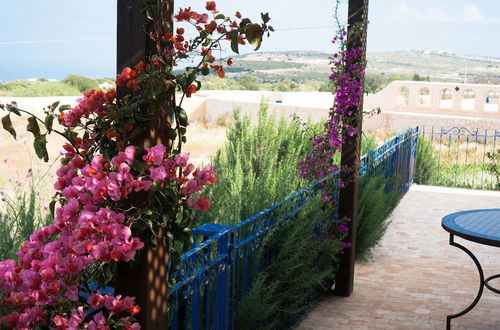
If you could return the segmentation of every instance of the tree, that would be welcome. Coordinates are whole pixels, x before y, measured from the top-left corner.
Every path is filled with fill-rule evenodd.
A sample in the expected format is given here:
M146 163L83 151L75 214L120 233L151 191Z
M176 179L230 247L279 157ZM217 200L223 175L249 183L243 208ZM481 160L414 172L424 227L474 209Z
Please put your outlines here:
M84 76L73 74L68 74L63 81L65 83L76 88L77 89L82 93L89 90L93 89L97 89L99 88L98 83L96 80Z
M389 80L384 76L380 74L367 74L365 78L365 88L364 92L367 93L376 93L382 89L386 87L389 82Z
M260 83L262 83L262 81L258 78L252 75L243 75L238 79L238 83L239 83L241 89L246 90L260 90Z

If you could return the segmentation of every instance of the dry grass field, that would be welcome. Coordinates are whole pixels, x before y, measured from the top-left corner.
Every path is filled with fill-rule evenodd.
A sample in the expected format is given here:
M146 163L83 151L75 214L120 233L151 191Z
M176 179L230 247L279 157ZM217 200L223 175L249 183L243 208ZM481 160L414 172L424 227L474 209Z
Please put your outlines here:
M56 134L51 134L48 139L48 146L50 157L50 163L45 163L37 159L32 146L33 140L31 133L26 131L26 123L25 118L12 117L13 124L18 134L16 141L9 133L3 130L0 133L0 189L10 181L20 180L21 182L24 180L29 169L31 169L35 175L42 173L50 169L50 166L55 162L54 171L57 166L57 158L65 140ZM192 162L196 165L207 164L218 149L222 147L226 139L226 127L201 123L199 122L192 122L188 128L187 137L187 143L184 145L183 150L190 153Z

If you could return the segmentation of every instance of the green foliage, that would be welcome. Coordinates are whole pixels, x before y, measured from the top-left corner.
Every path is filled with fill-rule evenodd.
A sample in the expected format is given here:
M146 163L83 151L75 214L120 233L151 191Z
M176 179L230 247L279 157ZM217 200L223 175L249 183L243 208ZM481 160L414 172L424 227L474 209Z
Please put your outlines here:
M487 167L487 171L494 176L496 181L494 189L496 190L500 190L500 148L495 151L486 153L486 156L490 162Z
M389 224L387 218L397 205L400 199L399 195L394 188L395 179L389 180L385 179L383 175L373 175L373 176L361 178L360 183L361 191L359 199L358 220L357 232L356 253L357 258L363 260L369 259L371 249L377 245L384 235Z
M22 81L15 81L2 84L0 82L0 96L29 97L56 96L75 96L81 94L79 90L72 86L66 84L66 83L58 81L38 81L34 82Z
M218 182L208 190L209 197L213 202L211 209L197 218L199 223L207 221L231 225L259 212L279 201L306 184L298 175L297 162L306 155L310 144L308 137L322 129L322 124L302 123L298 120L280 120L267 113L267 105L262 103L257 123L253 126L249 117L244 117L236 110L233 121L228 129L228 137L225 147L218 152L212 163L218 174ZM337 263L336 257L339 251L339 241L335 239L321 240L326 234L316 235L314 228L319 224L323 224L331 218L330 211L321 208L324 204L318 196L301 210L296 219L271 230L264 239L263 247L258 250L259 260L263 266L250 290L238 306L235 323L237 329L271 329L292 327L317 300L315 296L329 290L333 282ZM375 194L377 203L389 203L389 199L378 181L369 186L363 198L368 199L362 212L365 216L361 230L374 228L378 230L377 234L364 234L358 239L369 248L375 245L382 233L377 226L384 223L385 219L377 218L377 223L372 221L372 217L380 217L388 214L382 206L372 212L368 212L370 194ZM376 143L373 137L362 137L362 153L375 147ZM265 259L274 254L271 260ZM336 162L340 160L336 154Z
M299 84L298 84L291 80L282 80L274 85L273 88L274 91L279 91L283 92L292 91L297 91L299 88Z
M68 74L63 81L66 84L75 88L81 93L85 92L92 89L97 89L99 88L99 84L97 80L79 75L73 74Z
M0 236L2 237L0 241L0 260L17 258L14 252L18 251L22 243L36 230L51 223L52 218L49 212L43 211L42 199L39 194L42 182L39 180L35 181L31 180L27 189L19 192L11 198L6 192L2 193L2 198L3 202L0 209Z
M433 153L431 142L423 136L419 136L417 148L417 159L415 173L415 183L420 184L431 184L431 178L438 166L438 162Z
M374 136L366 136L363 134L361 138L361 155L363 155L367 153L369 151L377 147L377 143Z
M212 207L203 216L202 222L207 221L228 224L235 224L281 200L305 184L298 174L298 161L304 158L310 145L308 138L312 132L321 129L321 124L305 123L305 129L299 121L282 118L278 121L274 115L269 115L267 104L261 103L257 125L252 126L250 118L242 116L237 110L234 114L234 119L228 130L228 138L225 147L217 153L212 163L218 174L218 182L207 189L207 194L213 202Z
M240 87L240 88L237 89L250 90L259 90L260 88L259 84L262 82L260 79L252 75L243 75L237 80Z
M200 216L198 223L209 222L228 224L235 224L250 216L263 210L276 202L280 201L301 187L305 186L307 182L301 179L298 172L298 161L304 158L311 146L308 138L315 132L321 131L323 125L310 122L302 123L298 120L287 120L283 117L279 120L273 115L268 115L268 107L267 103L261 103L257 124L253 126L249 117L242 117L239 111L235 111L233 120L227 132L227 142L223 149L219 151L211 162L218 174L218 183L207 188L207 197L213 201L211 208ZM362 136L362 155L377 146L374 137ZM335 162L340 164L340 154L335 154Z
M415 81L430 81L430 77L428 75L425 77L421 76L417 73L416 73L412 76L412 80Z
M238 330L289 328L294 325L317 301L317 295L329 291L332 286L338 264L337 257L340 251L339 239L323 239L322 235L317 235L314 230L315 226L323 224L330 218L330 211L321 209L323 203L319 197L309 203L299 214L296 220L291 221L282 227L275 228L264 239L263 248L259 250L262 258L270 251L276 251L276 254L258 275L255 283L240 304L237 310L235 325Z
M259 90L268 91L291 92L298 91L302 92L311 91L324 91L331 92L331 89L324 88L325 84L323 81L315 80L316 79L302 81L287 78L271 80L265 80L253 75L244 74L246 75L238 75L233 78L227 77L222 79L212 76L206 76L201 81L205 89L212 90ZM227 67L225 72L230 72Z
M107 82L114 86L114 80L107 78L94 79L74 74L70 74L62 81L50 81L45 78L40 78L35 81L20 80L11 82L7 82L3 85L0 81L0 96L27 97L60 96L77 96L86 91L93 89L99 89L99 84Z
M385 76L380 74L367 73L365 77L364 92L367 93L376 93L384 88L392 81Z

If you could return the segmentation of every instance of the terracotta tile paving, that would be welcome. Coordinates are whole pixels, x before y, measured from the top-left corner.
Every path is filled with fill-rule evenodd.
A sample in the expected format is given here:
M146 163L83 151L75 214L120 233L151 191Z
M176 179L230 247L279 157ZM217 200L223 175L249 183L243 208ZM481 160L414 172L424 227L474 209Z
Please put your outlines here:
M500 192L479 191L462 189L421 186L414 185L403 199L390 217L391 223L387 232L381 243L374 251L373 261L368 263L358 263L356 267L354 292L350 297L344 298L331 296L320 302L299 325L298 329L445 329L446 315L456 313L462 310L472 302L478 289L479 276L473 261L462 251L449 245L449 235L441 227L441 218L450 213L469 209L492 208L500 208ZM473 310L467 314L452 321L452 329L500 329L500 296L485 288L482 298ZM467 247L478 257L486 276L500 273L500 248L489 247L456 238L457 242ZM500 289L500 279L490 283Z

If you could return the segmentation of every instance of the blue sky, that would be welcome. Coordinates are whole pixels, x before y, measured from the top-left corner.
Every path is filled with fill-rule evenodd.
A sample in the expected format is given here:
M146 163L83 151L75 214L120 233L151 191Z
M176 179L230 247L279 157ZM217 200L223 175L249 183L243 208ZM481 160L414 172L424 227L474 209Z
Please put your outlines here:
M93 77L114 77L116 49L116 0L23 0L19 1L0 1L0 10L0 81L5 81L33 77L62 78L70 72ZM447 50L465 54L500 57L500 19L497 14L500 10L500 0L418 0L372 0L369 9L368 51L394 51L414 49ZM218 8L225 13L233 13L236 9L249 17L257 17L261 11L270 12L272 25L278 30L264 44L260 51L309 50L333 51L330 40L335 30L333 15L335 0L254 0L250 1L230 0L218 0ZM203 8L204 1L176 0L176 7L192 6L194 10ZM345 21L346 6L347 0L343 0L340 10L340 18Z

